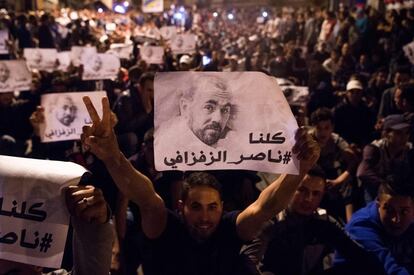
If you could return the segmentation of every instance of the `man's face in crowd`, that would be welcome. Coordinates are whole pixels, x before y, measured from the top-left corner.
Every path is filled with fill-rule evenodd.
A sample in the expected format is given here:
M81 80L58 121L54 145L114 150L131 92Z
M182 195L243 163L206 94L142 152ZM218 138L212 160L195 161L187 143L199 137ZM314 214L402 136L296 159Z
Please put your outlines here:
M350 103L355 106L356 105L357 105L361 102L363 94L363 90L357 89L352 89L347 91L346 95Z
M77 113L77 108L72 99L68 97L64 97L59 99L57 104L56 107L55 115L56 117L63 125L68 126L75 120Z
M321 121L317 123L316 128L316 137L319 144L326 144L326 143L330 138L333 131L333 123L329 120L324 120L326 121Z
M14 262L0 259L0 275L40 275L42 270L42 268L29 265L21 263Z
M220 87L220 84L216 85L210 82L205 85L206 90L194 94L192 99L182 99L182 109L188 125L192 131L201 141L210 146L216 144L220 138L226 126L231 114L231 95Z
M9 79L10 74L10 70L9 69L5 63L0 63L0 82L4 83L5 82Z
M388 194L381 194L377 200L379 214L381 222L388 233L393 236L399 236L403 234L409 227L414 221L414 203L413 199L408 196L392 196Z
M211 236L217 228L223 213L223 206L219 192L215 189L205 186L199 186L190 189L186 200L182 202L180 208L187 226L192 237L198 240L204 240Z
M377 86L381 86L386 84L387 75L383 72L379 72L376 77L376 82Z
M177 48L181 48L183 46L184 42L183 38L179 36L178 36L175 41L175 44Z
M394 78L394 84L398 86L399 85L403 84L409 81L409 77L410 78L408 74L404 73L396 72Z
M307 216L313 214L319 206L323 196L325 188L325 180L322 178L314 176L306 175L299 186L294 195L289 205L289 209L294 213Z
M396 130L390 130L387 134L387 138L389 145L394 147L395 148L404 148L408 142L409 140L410 135L410 131L409 127L407 127L402 129Z
M8 92L6 93L0 93L0 106L4 106L4 107L8 106L13 103L14 93L12 92Z

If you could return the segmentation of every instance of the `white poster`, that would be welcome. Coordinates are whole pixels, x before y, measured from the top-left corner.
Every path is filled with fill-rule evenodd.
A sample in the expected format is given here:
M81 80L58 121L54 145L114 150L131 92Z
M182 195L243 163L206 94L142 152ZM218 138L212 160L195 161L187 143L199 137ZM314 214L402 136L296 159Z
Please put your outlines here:
M158 73L155 80L155 113L154 122L155 126L154 141L155 165L157 170L183 170L246 169L267 172L297 174L299 163L291 151L295 142L294 134L298 126L289 106L275 78L256 72L230 73L184 72Z
M177 33L176 27L174 26L162 26L160 30L161 35L163 38L163 39L168 41L173 39Z
M57 55L58 64L58 68L57 69L62 71L66 73L71 63L71 52L69 51L62 51L64 52L59 52Z
M9 35L8 30L0 30L0 54L8 54L9 52L7 44L8 39Z
M120 68L120 58L112 54L104 54L98 53L90 55L88 54L83 54L81 58L81 62L83 66L82 80L91 80L112 79L116 79Z
M102 115L101 99L107 94L103 91L96 92L80 92L62 93L44 94L41 98L41 104L45 109L45 123L41 128L41 138L42 142L49 142L69 140L79 140L82 132L82 127L86 124L92 124L91 120L82 100L82 97L89 96L94 104L94 106L98 106L98 112Z
M155 46L141 46L140 51L141 58L148 64L163 64L164 62L163 58L164 56L164 49L163 47Z
M55 49L32 48L31 48L25 48L24 51L24 56L26 60L28 66L31 70L35 69L50 72L54 71L57 67L57 50Z
M4 60L5 61L0 61L0 92L8 92L29 90L32 82L32 77L30 72L24 60L12 60L8 61Z
M414 63L414 42L412 42L408 44L403 47L403 48L405 55L413 65Z
M81 63L81 56L85 54L87 54L89 55L97 53L97 51L96 47L86 46L87 47L81 46L74 46L72 47L71 48L71 60L73 65L75 66L79 66Z
M176 54L191 54L195 52L196 44L196 36L193 34L177 34L171 41L171 48L173 53Z
M107 53L113 54L117 56L122 59L130 59L131 56L133 52L133 45L132 43L126 44L119 43L115 43L110 45L110 50L107 51Z
M142 11L145 13L156 13L163 12L164 9L164 5L163 0L143 0L142 3Z
M62 190L65 186L78 184L81 177L86 171L83 167L73 163L1 156L0 158L0 259L18 262L38 266L57 268L61 266L67 234L69 218Z

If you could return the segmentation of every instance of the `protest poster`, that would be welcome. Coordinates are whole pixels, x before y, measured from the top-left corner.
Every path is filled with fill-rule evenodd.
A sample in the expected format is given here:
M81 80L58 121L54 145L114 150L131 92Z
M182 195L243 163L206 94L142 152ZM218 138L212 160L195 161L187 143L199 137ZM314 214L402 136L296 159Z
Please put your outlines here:
M32 48L25 48L23 53L26 60L28 66L30 70L36 69L37 70L45 71L50 72L54 71L57 67L57 50L55 49Z
M29 90L31 86L32 78L31 74L24 60L12 60L8 61L4 60L5 61L0 61L0 92L8 92Z
M64 52L59 52L57 55L58 65L57 69L62 71L66 73L71 63L71 52L69 51L62 51Z
M143 0L142 3L142 11L145 13L156 13L163 12L164 8L164 4L163 0Z
M89 55L97 53L97 51L96 47L88 46L72 46L71 49L71 61L74 66L80 66L81 64L81 56L85 54L87 54Z
M287 101L277 83L276 79L259 72L239 72L234 73L226 72L173 72L171 73L158 73L155 79L154 148L156 169L160 171L167 170L183 170L247 169L266 172L298 174L298 164L296 156L292 152L292 148L295 142L294 134L298 126Z
M129 59L131 56L133 52L133 44L131 43L124 43L126 44L120 43L115 43L110 45L110 49L106 52L109 54L113 54L117 56L118 58L123 59Z
M8 54L9 52L7 44L8 39L9 35L9 34L8 30L0 30L0 54Z
M155 46L141 46L140 51L141 58L148 64L163 64L164 60L163 61L164 55L164 49L163 47Z
M196 44L196 36L193 34L177 34L171 41L171 48L173 53L176 54L191 54L195 52Z
M279 86L283 92L290 106L301 106L305 107L309 99L309 88L306 86L296 86L294 83L287 79L281 78L276 78L277 82Z
M99 53L91 54L84 53L81 58L81 64L83 65L83 69L82 80L93 80L112 79L116 79L120 68L120 58L112 54L103 54Z
M411 63L412 64L414 64L414 42L412 42L408 44L403 47L403 49L404 53L407 58Z
M86 171L83 167L74 163L3 156L0 156L0 234L0 259L24 263L36 266L59 268L62 261L68 230L69 218L62 190L66 186L78 184L81 177Z
M174 38L177 33L176 27L174 26L163 26L162 28L161 26L160 32L163 39L168 41Z
M45 122L40 129L42 142L51 142L69 140L79 140L82 132L82 127L86 124L92 124L91 120L82 100L82 97L86 96L90 97L95 106L100 106L98 110L102 115L101 102L101 98L107 95L104 91L96 91L94 92L80 92L44 94L41 98L41 104L44 108Z

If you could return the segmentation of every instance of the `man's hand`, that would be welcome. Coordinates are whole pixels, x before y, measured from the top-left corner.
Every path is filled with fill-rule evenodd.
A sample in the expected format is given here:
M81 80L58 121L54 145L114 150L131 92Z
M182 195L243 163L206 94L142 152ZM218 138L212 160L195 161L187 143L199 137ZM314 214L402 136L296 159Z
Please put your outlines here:
M295 135L296 143L292 149L292 153L297 154L297 157L300 162L300 175L305 175L316 163L319 158L320 152L320 147L314 139L303 126L297 130Z
M108 209L107 204L104 198L101 190L92 186L88 185L89 186L69 186L65 191L66 203L70 214L87 222L101 224L107 222L108 216Z
M30 117L30 122L33 128L33 131L36 136L40 137L40 132L42 124L44 124L45 120L44 112L44 108L41 106L37 106L36 111L33 112Z
M85 148L89 150L104 162L111 160L116 160L117 156L119 156L120 152L113 128L117 121L115 114L110 110L108 98L106 97L102 98L103 115L101 120L89 97L82 98L93 123L92 126L84 126L82 130L81 140Z

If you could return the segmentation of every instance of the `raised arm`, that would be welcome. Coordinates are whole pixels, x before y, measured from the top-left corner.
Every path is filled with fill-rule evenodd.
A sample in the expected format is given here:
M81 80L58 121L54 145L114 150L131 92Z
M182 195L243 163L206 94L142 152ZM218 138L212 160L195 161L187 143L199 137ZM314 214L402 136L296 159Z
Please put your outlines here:
M159 195L155 192L152 182L144 175L135 169L120 151L113 128L116 120L115 116L110 109L108 100L106 97L102 99L103 115L101 120L89 97L84 97L84 102L93 123L93 126L84 126L81 139L86 148L103 161L114 181L122 193L139 206L140 212L142 219L142 228L145 235L149 238L156 238L160 236L165 229L167 217L167 213L164 202Z
M308 171L309 171L319 158L320 149L317 143L307 132L303 127L297 131L295 136L296 142L292 150L297 156L300 161L300 168L299 175L282 175L271 184L267 188L263 190L258 199L249 206L242 212L238 216L236 221L237 231L240 238L246 241L252 240L260 230L263 224L282 210L286 208L299 184Z

